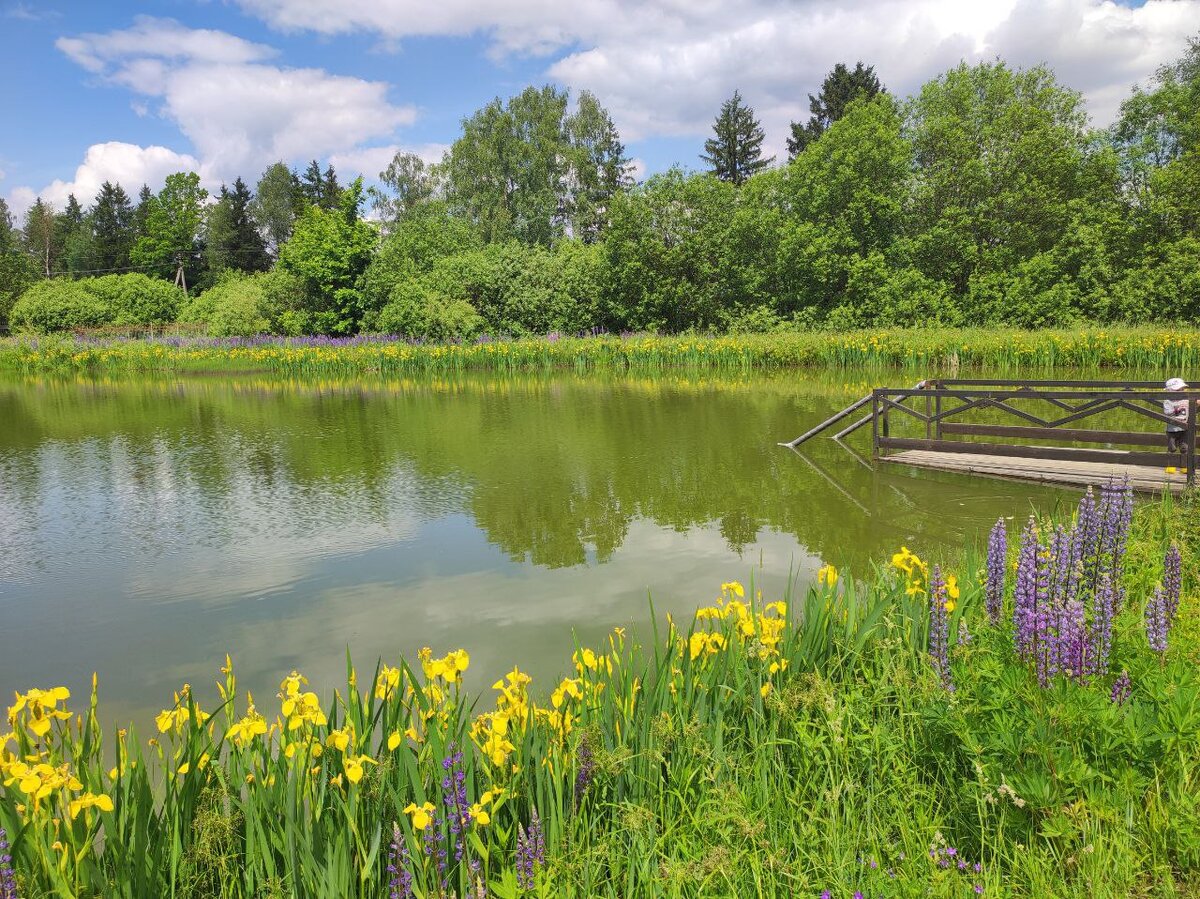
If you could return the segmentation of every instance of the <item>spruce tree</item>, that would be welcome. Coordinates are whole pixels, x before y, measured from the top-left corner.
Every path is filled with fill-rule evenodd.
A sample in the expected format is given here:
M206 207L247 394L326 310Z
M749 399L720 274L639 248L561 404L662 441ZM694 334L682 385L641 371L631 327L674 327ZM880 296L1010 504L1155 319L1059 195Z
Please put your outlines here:
M852 71L843 63L838 63L826 77L817 96L808 95L811 115L807 124L791 123L791 135L787 141L789 160L793 158L818 137L834 122L842 118L848 105L858 98L870 99L886 90L875 74L873 66L865 66L860 60Z
M223 185L217 202L208 215L205 253L208 266L214 272L229 268L250 272L267 270L269 263L263 241L251 211L253 197L244 181L238 177L231 191Z
M67 203L63 212L54 217L55 240L60 252L58 271L75 274L95 268L91 263L91 242L90 225L86 221L84 210L73 193L68 195Z
M331 211L339 208L342 194L342 189L339 183L333 166L329 164L322 179L319 204L324 210Z
M762 154L762 145L765 135L751 108L743 102L739 92L735 91L734 96L724 103L713 125L715 136L705 142L705 153L700 157L711 167L711 171L718 179L740 185L753 175L770 165L775 156L763 159Z
M92 235L91 251L93 267L99 269L116 269L130 266L129 255L134 239L134 209L127 194L120 185L105 181L97 195L89 215Z

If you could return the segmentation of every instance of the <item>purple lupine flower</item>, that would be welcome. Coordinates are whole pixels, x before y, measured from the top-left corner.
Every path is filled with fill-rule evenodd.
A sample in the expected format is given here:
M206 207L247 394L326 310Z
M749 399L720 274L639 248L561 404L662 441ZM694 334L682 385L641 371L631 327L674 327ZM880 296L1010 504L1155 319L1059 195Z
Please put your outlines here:
M1058 610L1057 632L1055 636L1055 651L1057 671L1070 679L1084 682L1087 676L1090 659L1089 648L1092 642L1086 619L1086 611L1082 600L1076 596L1062 604Z
M1055 617L1052 606L1051 585L1053 562L1049 550L1039 547L1037 554L1035 602L1033 614L1032 647L1039 684L1044 687L1048 686L1051 674L1054 648L1054 633Z
M986 609L989 620L994 626L999 624L1002 610L1006 578L1007 544L1007 532L1004 518L999 518L991 531L988 542L986 580Z
M1132 491L1127 478L1120 486L1110 483L1102 489L1100 502L1101 530L1099 545L1099 565L1110 573L1113 581L1118 612L1123 603L1124 595L1122 580L1124 556L1133 507Z
M930 580L929 589L930 601L929 650L932 662L943 688L951 692L955 689L951 675L949 655L949 613L947 609L948 596L939 566L935 564Z
M1178 609L1181 597L1182 575L1181 571L1182 565L1181 555L1177 545L1172 544L1165 556L1163 582L1166 609L1169 619L1173 619Z
M590 784L594 773L595 765L594 754L590 738L586 733L580 741L577 754L578 768L574 788L574 800L577 809Z
M539 817L536 808L532 810L529 830L518 824L516 869L518 885L522 890L532 890L535 886L537 872L544 865L545 857L544 837Z
M1119 706L1123 705L1129 698L1131 691L1131 680L1127 671L1122 670L1121 674L1114 680L1110 693L1110 701Z
M1093 597L1091 626L1092 636L1092 646L1089 670L1093 676L1102 677L1107 674L1112 638L1113 621L1116 611L1116 600L1111 577L1106 571L1102 576Z
M1031 659L1035 645L1037 593L1038 545L1036 520L1031 516L1021 536L1017 565L1016 584L1014 592L1014 637L1017 651L1025 659Z
M443 802L447 810L447 821L449 832L455 839L455 861L462 861L466 840L466 831L470 823L470 805L467 797L466 776L462 768L463 754L451 743L448 747L451 753L442 763L445 773L441 782Z
M1098 546L1101 524L1093 489L1089 486L1078 507L1075 527L1084 583L1094 589L1098 579Z
M0 826L0 899L19 899L10 850L5 829Z
M1162 585L1156 587L1153 595L1147 603L1145 611L1145 631L1150 648L1161 656L1165 653L1168 647L1168 638L1173 618L1169 614L1169 602Z
M410 869L410 858L405 837L397 823L393 823L393 835L389 853L387 871L390 875L389 882L389 899L409 899L413 896L412 887L412 875Z

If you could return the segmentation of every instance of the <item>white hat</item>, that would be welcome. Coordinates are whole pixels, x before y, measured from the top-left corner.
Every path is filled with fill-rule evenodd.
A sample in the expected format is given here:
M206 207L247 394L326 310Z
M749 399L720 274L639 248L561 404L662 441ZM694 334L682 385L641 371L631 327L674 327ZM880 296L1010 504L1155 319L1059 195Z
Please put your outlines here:
M1165 388L1172 391L1185 389L1188 386L1182 378L1175 377L1167 380L1165 384Z

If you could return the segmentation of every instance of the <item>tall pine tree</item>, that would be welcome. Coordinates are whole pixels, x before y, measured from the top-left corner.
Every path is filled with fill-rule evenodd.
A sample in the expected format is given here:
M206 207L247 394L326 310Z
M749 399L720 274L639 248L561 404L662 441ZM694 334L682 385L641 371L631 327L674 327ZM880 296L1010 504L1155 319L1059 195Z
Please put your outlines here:
M250 272L267 270L269 263L263 241L251 211L253 197L244 181L238 177L231 191L223 185L217 202L208 215L205 254L208 266L214 273L229 268Z
M705 142L705 152L701 157L711 168L711 173L721 180L740 185L753 175L769 166L776 157L762 158L762 145L765 135L751 108L743 102L739 92L735 91L734 95L724 103L714 123L714 137Z
M89 215L92 235L91 250L92 267L99 269L114 269L128 267L130 263L129 256L134 240L134 209L127 194L121 186L105 181L98 192Z
M95 268L91 263L91 230L82 207L73 193L70 193L64 211L55 217L56 242L60 249L59 271L77 275Z
M811 115L806 125L796 122L791 123L791 135L787 141L789 159L793 159L807 146L822 135L832 123L842 118L848 105L854 100L859 98L870 99L886 90L875 74L873 66L865 66L860 60L852 71L843 63L837 63L832 71L827 75L817 96L808 95Z

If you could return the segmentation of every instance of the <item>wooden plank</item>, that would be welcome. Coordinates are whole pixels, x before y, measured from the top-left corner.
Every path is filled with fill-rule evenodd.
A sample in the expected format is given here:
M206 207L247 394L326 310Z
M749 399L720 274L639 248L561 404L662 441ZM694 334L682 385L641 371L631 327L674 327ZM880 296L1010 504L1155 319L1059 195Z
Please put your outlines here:
M1132 488L1141 492L1161 493L1164 489L1178 493L1185 489L1188 477L1181 473L1167 473L1163 470L1138 466L1077 461L1023 460L1009 457L916 450L910 450L884 458L891 463L1011 480L1021 480L1072 486L1100 485L1114 478L1121 479L1128 478Z
M1154 446L1164 446L1166 441L1165 435L1160 433L1057 428L1049 427L1007 426L982 424L964 424L945 422L942 429L944 433L960 435L1009 437L1014 438L1063 440L1069 441Z
M918 438L897 438L881 436L876 443L882 449L919 450L1011 457L1033 460L1049 460L1091 462L1143 466L1165 466L1179 460L1177 454L1074 448L1008 444L975 443L967 441L929 440Z

